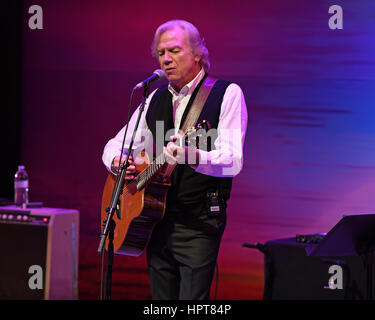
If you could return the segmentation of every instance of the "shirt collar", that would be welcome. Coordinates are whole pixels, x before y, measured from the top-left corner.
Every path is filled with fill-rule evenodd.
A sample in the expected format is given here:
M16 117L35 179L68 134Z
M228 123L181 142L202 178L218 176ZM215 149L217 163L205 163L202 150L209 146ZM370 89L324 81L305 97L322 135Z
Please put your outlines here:
M189 94L191 95L192 93L203 78L205 74L205 72L203 68L202 67L199 73L198 73L196 77L182 88L181 88L180 92L177 92L171 85L170 83L168 86L168 90L175 96L181 96L183 97Z

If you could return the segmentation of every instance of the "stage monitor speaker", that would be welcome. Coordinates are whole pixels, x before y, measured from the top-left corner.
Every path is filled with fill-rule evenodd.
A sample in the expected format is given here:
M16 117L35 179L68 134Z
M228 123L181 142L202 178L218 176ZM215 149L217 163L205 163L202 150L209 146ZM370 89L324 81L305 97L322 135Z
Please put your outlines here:
M78 252L79 230L79 214L77 210L51 208L37 208L23 209L13 206L0 207L0 299L24 300L41 299L50 300L61 299L78 299Z

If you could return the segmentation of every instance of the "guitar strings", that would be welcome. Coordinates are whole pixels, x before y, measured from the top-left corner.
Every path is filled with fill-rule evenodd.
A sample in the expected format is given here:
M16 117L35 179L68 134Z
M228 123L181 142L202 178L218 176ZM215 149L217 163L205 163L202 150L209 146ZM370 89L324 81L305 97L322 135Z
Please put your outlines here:
M162 154L156 158L151 164L148 168L147 168L141 173L136 178L137 185L140 182L142 182L142 184L152 177L164 164L165 162L165 158L163 154Z
M129 190L128 189L129 185L134 185L135 183L138 190L138 185L140 186L139 187L143 186L165 163L166 161L164 154L162 153L151 163L149 167L148 167L136 177L131 182L124 186L124 187L123 196L127 195ZM182 143L182 139L181 138L180 143L181 144ZM187 134L186 132L185 135Z
M123 195L123 197L127 195L129 191L128 187L135 184L138 185L140 181L141 182L141 186L159 170L165 162L165 158L163 154L162 154L154 160L150 165L133 180L128 184L124 186Z

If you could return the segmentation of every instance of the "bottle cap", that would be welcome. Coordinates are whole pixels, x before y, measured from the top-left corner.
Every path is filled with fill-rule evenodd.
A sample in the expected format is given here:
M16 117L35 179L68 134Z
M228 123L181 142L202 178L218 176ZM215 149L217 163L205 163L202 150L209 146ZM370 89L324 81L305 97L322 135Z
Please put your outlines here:
M19 165L18 168L20 170L24 170L25 168L25 166L23 165Z

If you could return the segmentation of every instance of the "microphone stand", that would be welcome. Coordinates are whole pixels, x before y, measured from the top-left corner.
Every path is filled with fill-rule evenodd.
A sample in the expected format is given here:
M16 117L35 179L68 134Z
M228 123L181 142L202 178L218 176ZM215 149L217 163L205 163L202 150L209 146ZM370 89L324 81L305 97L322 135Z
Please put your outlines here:
M120 170L118 174L119 176L117 184L115 184L112 193L111 201L109 207L106 208L106 212L108 213L107 219L103 223L103 229L101 236L100 243L98 249L98 253L104 253L104 245L108 235L108 241L107 263L105 294L104 300L111 300L112 275L113 257L114 254L113 249L114 230L116 226L115 222L113 219L114 214L117 209L117 205L120 197L123 191L123 187L125 182L126 171L129 165L129 157L132 149L142 113L143 113L147 97L148 97L149 93L150 82L145 82L142 102L139 108L138 116L131 140L130 144L128 148L126 159L123 166L121 164L122 154L120 157Z

